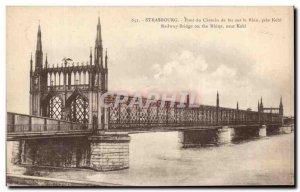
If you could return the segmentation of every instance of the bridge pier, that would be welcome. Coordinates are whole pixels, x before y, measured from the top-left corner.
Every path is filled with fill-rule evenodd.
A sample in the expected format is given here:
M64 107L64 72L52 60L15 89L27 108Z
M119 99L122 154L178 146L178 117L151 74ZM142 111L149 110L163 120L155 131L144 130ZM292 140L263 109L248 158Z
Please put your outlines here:
M229 126L224 126L220 129L218 129L217 135L218 139L218 143L221 144L225 144L230 143L232 139L233 129L228 127Z
M65 167L90 168L99 171L111 171L129 168L129 146L130 138L128 133L108 132L101 132L94 136L86 137L72 137L68 138L64 137L60 138L27 139L23 139L16 141L11 141L12 143L11 160L13 164L42 166Z
M259 128L259 137L266 137L267 135L267 126L265 125L261 125L263 126Z
M290 125L287 125L279 127L279 133L284 134L288 134L292 132L293 131L293 127Z
M128 133L119 133L117 132L113 133L103 132L96 136L92 136L88 138L90 142L91 153L90 162L90 168L99 171L110 171L124 169L129 168L129 146L130 138Z

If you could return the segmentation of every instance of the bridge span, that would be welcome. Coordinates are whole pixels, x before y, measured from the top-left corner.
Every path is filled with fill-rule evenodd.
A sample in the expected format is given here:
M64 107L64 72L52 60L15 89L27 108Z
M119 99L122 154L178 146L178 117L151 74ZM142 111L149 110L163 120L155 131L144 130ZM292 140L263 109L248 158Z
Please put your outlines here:
M243 119L249 119L247 115L243 115L241 119L234 118L237 113L232 113L231 109L232 116L225 116L221 117L228 120L217 123L210 115L210 121L200 122L196 123L194 120L187 117L177 117L187 120L176 123L170 122L168 118L157 123L141 120L130 127L130 125L121 125L121 120L119 126L115 124L102 127L96 124L86 124L61 120L45 117L12 113L7 113L7 141L13 142L12 160L14 164L29 165L36 165L62 167L74 167L89 168L100 171L124 169L129 167L129 146L130 138L129 134L146 132L167 131L178 131L184 147L193 147L195 142L203 140L211 142L217 140L224 144L230 142L233 138L237 139L246 135L252 135L255 137L261 137L266 136L267 132L274 131L279 131L285 127L282 124L283 120L278 121L278 118L268 118L275 121L268 121L260 122L246 121ZM206 114L209 112L198 112L198 114ZM258 113L248 112L252 115ZM249 114L244 110L244 114ZM271 115L267 113L266 117ZM229 121L230 117L234 119Z
M255 127L263 125L279 125L283 123L278 114L264 114L264 121L260 120L259 113L250 111L221 108L220 109L209 106L201 106L197 109L179 109L173 108L165 109L151 106L146 111L141 108L135 108L138 112L133 115L132 111L127 110L124 112L120 104L116 109L114 107L107 109L109 116L108 124L105 129L97 129L98 125L80 123L63 120L59 120L51 118L7 112L7 140L34 139L56 137L80 137L91 136L102 130L108 132L126 132L130 133L137 132L143 132L166 131L202 129L202 130L211 129L221 129L224 125L232 128L239 127L244 127L245 128L253 126ZM218 123L218 113L221 113ZM162 114L162 116L158 116L157 114Z

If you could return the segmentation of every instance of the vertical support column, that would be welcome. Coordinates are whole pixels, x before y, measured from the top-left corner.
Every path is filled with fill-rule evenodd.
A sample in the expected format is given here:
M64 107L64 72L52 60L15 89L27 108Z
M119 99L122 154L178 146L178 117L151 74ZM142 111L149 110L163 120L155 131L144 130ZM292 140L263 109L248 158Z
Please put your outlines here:
M194 108L195 114L196 112L195 124L198 125L199 125L199 108Z
M104 107L100 106L100 98L102 94L101 92L97 91L96 96L96 107L97 111L98 123L97 121L98 125L98 129L104 129L104 113L103 108Z
M236 114L235 120L236 118L235 123L236 124L238 124L240 120L239 113L239 108L238 110L237 108L236 112L235 116Z
M102 94L104 94L105 93L98 92L97 95L97 102L98 122L100 129L108 129L109 115L109 107L105 107L105 103L107 98L102 98ZM103 101L100 100L103 99ZM102 103L103 105L103 106L101 105Z
M121 124L121 105L119 102L118 107L118 122L117 120L118 124Z
M169 105L167 105L166 108L166 124L168 124L169 120Z
M57 127L57 131L60 131L61 130L60 125L60 121L58 121Z
M11 133L15 132L15 114L11 114L11 129L8 129L7 132L13 132ZM9 113L8 116L10 115Z
M92 125L93 123L93 108L91 107L93 107L92 92L91 90L88 94L89 104L89 124Z
M220 110L220 123L223 124L223 110Z
M175 124L178 125L178 118L177 120L178 116L177 112L177 108L178 107L174 106L174 114L175 120Z
M30 109L29 114L32 115L33 115L33 100L32 102L33 98L32 93L30 89L30 105L29 103ZM30 82L31 84L31 79ZM30 87L31 89L31 86Z
M21 156L22 150L21 150L22 148L21 141L11 141L13 142L12 144L12 148L11 155L12 155L11 159L11 163L14 164L21 164Z
M29 130L27 131L32 131L32 117L30 116L28 116L29 120L28 127Z
M127 117L126 117L126 120L129 125L131 123L131 116L130 115L131 114L131 109L128 107L128 105L126 106L127 107L126 113L127 113ZM108 114L109 115L109 113ZM108 119L108 120L110 120ZM109 121L108 122L109 122Z
M47 119L45 117L44 121L43 130L46 131L47 131Z
M66 90L66 82L67 82L66 78L66 74L63 70L62 75L63 73L63 89ZM66 65L66 64L65 63L65 65Z
M104 109L103 107L104 113L104 120L103 125L104 123L104 129L107 130L108 130L109 127L110 109L109 107L105 107Z
M22 164L26 163L26 157L27 159L26 154L26 140L20 140L19 143L19 150L20 160L20 164Z
M216 123L218 126L219 122L219 106L217 106L216 111Z
M141 106L138 105L137 107L138 109L138 123L140 126L140 116L141 110Z
M157 117L156 121L157 119L156 123L159 124L159 109L160 105L159 107L157 103L156 112L156 119Z

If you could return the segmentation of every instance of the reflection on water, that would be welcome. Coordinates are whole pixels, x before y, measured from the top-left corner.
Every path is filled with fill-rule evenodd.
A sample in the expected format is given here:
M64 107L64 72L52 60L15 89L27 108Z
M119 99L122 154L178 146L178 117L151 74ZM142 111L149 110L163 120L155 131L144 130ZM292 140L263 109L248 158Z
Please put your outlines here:
M181 147L185 148L196 147L201 147L216 146L226 144L231 142L232 138L232 133L233 129L227 128L223 128L225 129L219 129L199 130L188 130L180 131L179 134L179 142L181 143Z
M181 131L177 134L179 134L179 141L182 145L183 148L193 147L197 147L214 146L219 144L218 131L219 130L215 130L211 129L213 130L193 130Z
M200 147L217 146L225 144L232 143L236 144L250 141L259 139L261 137L260 133L265 133L266 129L263 130L258 127L239 127L235 128L212 129L206 130L188 130L180 131L179 134L179 142L183 145L180 145L184 148L195 147ZM277 134L279 134L279 132L275 130L273 130L268 132L269 136Z
M267 135L270 136L279 135L280 133L280 129L278 127L274 126L269 126L267 130Z
M206 132L162 132L131 134L130 151L130 168L126 170L106 172L97 172L90 170L85 170L41 168L25 168L15 167L11 172L20 174L35 175L67 179L83 180L112 183L127 185L152 185L156 186L169 185L252 185L293 184L294 171L294 134L290 134L269 136L258 140L257 134L248 134L249 137L237 137L238 133L234 135L241 142L235 142L225 145L218 145L218 133L214 131ZM184 140L190 147L183 147Z

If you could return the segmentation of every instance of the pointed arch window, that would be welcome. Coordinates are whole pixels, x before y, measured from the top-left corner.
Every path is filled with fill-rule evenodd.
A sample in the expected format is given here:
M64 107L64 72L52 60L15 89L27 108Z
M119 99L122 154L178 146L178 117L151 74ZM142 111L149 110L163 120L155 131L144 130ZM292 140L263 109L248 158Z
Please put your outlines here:
M56 119L62 119L62 101L58 96L54 96L50 99L49 106L49 117Z

